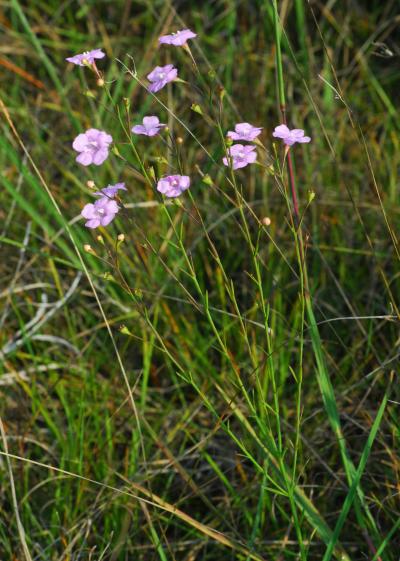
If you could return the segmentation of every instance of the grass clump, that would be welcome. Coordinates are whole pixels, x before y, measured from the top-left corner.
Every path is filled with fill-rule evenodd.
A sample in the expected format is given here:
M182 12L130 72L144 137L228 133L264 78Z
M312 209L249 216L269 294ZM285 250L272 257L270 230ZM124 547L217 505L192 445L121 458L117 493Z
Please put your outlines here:
M0 54L1 71L9 86L1 95L2 129L0 158L2 166L1 219L2 272L0 332L2 407L0 550L4 559L132 559L352 560L396 561L398 546L398 278L398 118L395 107L397 81L394 3L359 5L268 2L183 3L179 8L168 2L60 3L7 1L0 21L7 41ZM225 134L243 120L264 128L256 144L258 162L236 170L221 163L231 145ZM98 189L123 181L128 190L118 192L119 213L108 227L86 230L79 214ZM107 131L114 138L108 159L100 166L80 166L71 147L74 137L90 128ZM181 79L150 95L145 77L155 66L176 65ZM178 199L162 197L155 188L161 176L190 175L191 187ZM280 123L305 130L313 142L287 149L271 132ZM97 72L67 65L64 58L100 46L108 56L97 62ZM157 45L158 36L189 26L198 34L189 49ZM129 132L147 115L157 115L165 127L154 139Z

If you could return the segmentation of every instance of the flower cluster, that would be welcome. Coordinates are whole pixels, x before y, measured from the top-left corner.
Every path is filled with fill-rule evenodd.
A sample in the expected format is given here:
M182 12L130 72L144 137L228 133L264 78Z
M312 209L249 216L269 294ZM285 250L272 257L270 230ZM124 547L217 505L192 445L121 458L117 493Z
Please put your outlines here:
M118 205L114 198L119 190L126 190L125 183L119 183L114 185L111 185L95 193L93 193L99 197L94 204L90 203L85 205L81 213L83 217L87 219L85 226L89 228L96 228L100 226L107 226L115 217L119 210Z
M85 167L93 164L97 166L103 164L109 155L109 150L114 138L107 132L91 128L84 133L79 134L74 140L72 146L78 154L76 161ZM118 191L127 191L125 183L118 183L106 187L93 194L99 198L93 203L86 204L81 213L86 220L85 226L89 228L96 228L100 226L107 226L115 217L120 209L115 199L118 195ZM182 175L172 175L160 179L157 184L157 190L167 197L179 197L190 185L190 177ZM148 90L153 94L158 92L167 84L175 80L178 75L178 70L171 64L162 67L157 66L147 76L150 83ZM100 49L96 49L66 58L67 61L78 66L86 66L95 71L97 75L101 77L96 65L96 59L104 59L105 53ZM158 116L145 116L141 124L134 125L131 130L134 134L143 135L150 137L158 135L166 125L160 122ZM188 28L159 38L159 43L187 47L187 41L197 36Z
M224 166L231 166L233 170L245 167L249 164L254 163L257 158L256 147L253 145L233 144L227 151L227 155L223 159ZM235 131L228 131L227 136L230 140L239 141L239 140L244 141L253 142L260 134L263 128L259 127L256 127L246 122L235 124Z
M228 146L225 156L222 160L224 165L235 170L242 168L257 161L257 155L255 143L262 131L262 127L257 127L245 122L235 124L234 131L227 132ZM93 193L98 199L93 203L86 204L81 213L86 220L85 226L89 228L96 228L100 226L107 226L115 217L119 210L119 191L128 191L124 183L117 183L103 188ZM74 140L72 146L78 154L76 161L84 166L94 165L99 166L107 160L113 140L112 136L104 131L93 128L89 128L86 132L79 134ZM178 197L190 187L191 181L190 176L174 174L160 178L157 182L157 191L166 197L173 198ZM178 79L178 70L172 63L164 66L156 66L147 76L149 83L147 88L150 93L155 94L161 90L168 84ZM106 54L100 49L95 49L66 58L67 61L78 66L86 66L92 69L99 77L98 84L104 85L104 81L96 65L96 60L104 58ZM144 117L141 123L134 125L131 130L132 134L150 137L157 136L167 126L156 116L150 115ZM295 129L291 130L283 124L276 127L273 133L274 138L282 139L287 148L296 143L307 143L312 139L305 135L303 129ZM187 41L198 36L188 28L159 37L159 45L165 44L182 47L190 52Z

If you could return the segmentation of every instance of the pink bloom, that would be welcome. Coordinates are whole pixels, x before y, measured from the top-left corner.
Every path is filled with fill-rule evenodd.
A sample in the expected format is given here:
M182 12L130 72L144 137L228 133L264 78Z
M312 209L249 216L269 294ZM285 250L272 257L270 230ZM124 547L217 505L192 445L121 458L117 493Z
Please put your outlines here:
M155 93L162 89L166 84L176 79L179 71L171 64L162 67L156 66L151 73L147 75L148 80L153 83L148 88L150 92Z
M180 196L184 191L190 187L190 176L175 175L171 175L173 176L168 176L159 180L157 184L157 190L166 196L171 198Z
M278 126L274 128L273 136L277 138L282 139L287 146L291 146L296 143L307 143L311 141L311 138L308 136L304 136L304 129L293 129L291 130L284 124Z
M83 52L85 53L74 55L76 56L66 58L67 61L72 63L76 65L83 66L93 65L95 63L95 59L102 59L105 55L101 49L94 49L94 50Z
M235 132L231 131L227 132L227 136L233 140L252 141L261 133L262 129L261 127L255 127L248 123L244 122L245 123L239 123L235 125Z
M159 37L159 44L167 44L177 46L181 46L186 45L187 40L194 38L198 35L189 29L183 29L171 34Z
M100 198L93 204L86 204L81 213L82 216L87 219L85 226L89 228L96 228L100 226L107 226L115 217L118 212L119 208L116 202L105 197Z
M162 128L167 125L160 123L158 117L154 116L148 116L143 118L143 125L136 125L131 129L133 133L137 134L150 136L154 136L158 134Z
M107 159L109 152L109 146L113 140L111 136L105 132L95 129L88 129L86 132L78 135L73 142L73 149L81 153L77 156L76 161L85 166L87 166L91 164L100 165Z
M255 146L249 145L235 144L230 147L227 151L227 157L223 157L223 162L226 167L231 165L234 170L245 167L249 164L253 163L257 160L257 155Z
M118 183L114 185L110 185L100 190L101 191L94 192L94 196L95 195L102 197L106 197L110 199L114 198L118 191L121 190L127 191L127 189L125 185L125 183Z

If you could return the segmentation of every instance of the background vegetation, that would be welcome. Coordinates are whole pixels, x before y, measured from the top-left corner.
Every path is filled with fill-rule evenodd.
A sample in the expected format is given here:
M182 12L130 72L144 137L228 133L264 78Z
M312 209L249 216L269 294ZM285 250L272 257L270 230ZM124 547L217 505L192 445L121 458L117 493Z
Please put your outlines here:
M299 230L291 214L281 145L272 143L272 130L280 121L277 80L274 4L268 0L166 1L4 0L0 5L1 138L0 242L1 246L0 329L1 369L0 558L6 560L284 560L295 559L398 560L399 545L399 329L399 249L395 232L399 222L399 115L396 105L399 86L399 14L397 1L278 1L288 124L306 129L313 142L293 149L303 221ZM148 114L157 114L183 142L178 145L185 171L192 175L192 187L179 203L165 206L144 178L120 125ZM101 187L119 181L127 182L126 212L102 233L86 231L78 213L90 198L89 179ZM224 133L240 120L264 127L259 162L232 176L220 164L224 149L215 121ZM111 132L119 149L100 169L79 167L71 147L74 136L91 126ZM160 93L161 107L122 66L122 62L142 79L156 64L175 63L187 84L173 84ZM163 174L176 160L161 139L134 139L149 173ZM108 55L99 65L112 93L112 102L91 73L66 64L65 57L100 46ZM201 76L183 50L157 47L159 35L186 26L199 33L191 48ZM306 288L300 241L304 240L311 302Z

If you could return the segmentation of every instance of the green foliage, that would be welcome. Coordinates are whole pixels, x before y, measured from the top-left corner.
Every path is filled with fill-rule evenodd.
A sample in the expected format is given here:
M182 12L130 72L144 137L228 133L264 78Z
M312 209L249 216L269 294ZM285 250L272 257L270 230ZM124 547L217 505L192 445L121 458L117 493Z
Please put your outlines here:
M54 560L293 560L395 561L398 557L399 399L398 391L399 249L396 234L399 212L399 120L395 100L399 84L394 5L330 3L225 0L177 5L166 0L58 2L8 0L0 13L5 42L0 55L2 77L0 159L0 244L2 255L0 295L0 376L2 435L0 462L0 559ZM129 191L123 198L126 207L109 228L87 231L78 215L91 196L88 179L99 187L125 180ZM258 163L234 174L221 165L226 131L242 120L264 127ZM105 129L115 140L115 151L102 167L85 169L74 161L71 140L89 126ZM305 128L313 143L291 149L301 214L294 216L282 146L272 142L272 130L281 120L282 108L290 126ZM179 201L163 202L154 189L154 179L172 169L191 174L192 187ZM176 63L181 80L153 97L144 90L145 75L157 64ZM131 137L128 128L148 114L158 114L176 141ZM68 66L64 57L102 46L108 57L99 63L106 84L100 86L91 70ZM199 34L190 51L156 46L159 34L189 26Z

